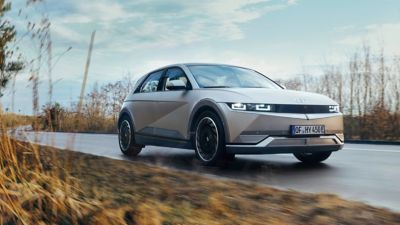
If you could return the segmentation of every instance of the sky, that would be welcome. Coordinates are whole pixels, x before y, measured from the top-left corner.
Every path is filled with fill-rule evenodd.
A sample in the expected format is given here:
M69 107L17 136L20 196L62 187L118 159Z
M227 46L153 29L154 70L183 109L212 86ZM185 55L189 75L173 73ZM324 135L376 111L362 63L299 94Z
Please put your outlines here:
M26 0L12 0L12 11L5 16L16 25L20 50L27 59L36 58L33 43L23 35L26 31L26 18L39 18L43 15L50 17L54 59L57 62L53 69L54 91L53 100L67 106L78 99L80 91L91 33L96 29L96 35L86 91L90 90L95 84L102 84L119 80L128 75L136 79L147 72L162 66L174 63L195 62L226 63L252 68L274 79L285 79L304 73L320 73L322 67L327 64L340 65L346 62L352 54L360 49L364 43L368 43L374 49L384 48L387 55L400 55L400 0L249 0L245 1L233 0L206 0L202 1L190 0L99 0L93 1L71 0L46 0L26 8ZM16 111L26 114L32 114L31 89L28 80L29 74L27 69L17 76L15 100ZM40 75L40 105L45 104L48 98L47 93L48 88L47 73L43 71ZM9 90L0 100L4 108L11 108L11 95Z

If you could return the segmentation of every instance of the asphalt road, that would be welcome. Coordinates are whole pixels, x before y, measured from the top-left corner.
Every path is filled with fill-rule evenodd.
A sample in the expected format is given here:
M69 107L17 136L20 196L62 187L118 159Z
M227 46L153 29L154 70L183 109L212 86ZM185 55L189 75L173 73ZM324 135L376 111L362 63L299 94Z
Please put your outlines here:
M305 192L320 193L333 193L345 198L364 202L376 206L384 207L400 212L400 146L356 144L345 144L344 149L332 155L325 163L315 166L307 166L300 163L291 155L241 155L237 157L236 161L223 168L209 167L204 167L197 163L193 151L170 148L155 147L151 146L144 148L139 156L135 158L124 157L119 149L117 135L91 134L49 133L41 132L37 134L37 143L111 158L125 160L138 161L209 175L214 177L243 180L264 184L284 189L292 189ZM28 139L34 141L35 133L26 133Z

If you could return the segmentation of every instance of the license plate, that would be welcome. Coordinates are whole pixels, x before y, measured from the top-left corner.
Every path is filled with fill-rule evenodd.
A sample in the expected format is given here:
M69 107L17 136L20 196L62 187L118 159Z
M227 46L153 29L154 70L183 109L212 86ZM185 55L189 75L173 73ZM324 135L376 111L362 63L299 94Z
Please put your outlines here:
M323 125L291 125L291 133L293 136L300 135L316 135L325 134L325 126Z

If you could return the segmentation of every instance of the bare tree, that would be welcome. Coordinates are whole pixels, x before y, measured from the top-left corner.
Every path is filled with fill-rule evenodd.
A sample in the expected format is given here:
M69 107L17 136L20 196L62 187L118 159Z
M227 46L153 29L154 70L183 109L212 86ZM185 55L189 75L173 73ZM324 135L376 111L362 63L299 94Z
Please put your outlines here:
M363 49L364 56L363 69L364 90L364 95L363 99L364 105L364 112L367 112L368 108L368 107L371 103L371 100L370 100L372 93L371 83L372 79L372 71L370 57L370 48L368 45L364 44Z
M330 65L323 66L323 75L306 75L305 71L297 77L282 82L286 84L296 84L295 88L299 90L304 90L321 93L326 95L337 101L341 107L341 111L345 113L345 133L347 137L358 138L400 138L400 120L400 57L395 58L391 61L388 60L382 48L377 55L372 54L370 46L365 43L361 49L361 53L355 52L349 60L346 68L341 68L340 66ZM376 124L379 120L381 124Z
M377 78L379 86L379 94L380 92L379 99L379 103L382 108L385 107L385 96L386 78L386 63L384 55L384 51L382 47L381 50L380 54L378 58L379 63L379 67L377 75L378 76Z

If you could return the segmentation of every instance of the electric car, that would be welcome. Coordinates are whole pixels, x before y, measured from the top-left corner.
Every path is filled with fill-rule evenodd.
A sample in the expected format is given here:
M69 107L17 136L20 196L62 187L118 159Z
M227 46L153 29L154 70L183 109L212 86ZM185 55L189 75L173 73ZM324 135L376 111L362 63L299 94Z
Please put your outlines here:
M343 117L337 102L323 95L286 89L266 76L252 69L229 65L213 64L191 63L187 64L176 64L157 69L143 76L136 84L133 92L128 95L122 106L118 120L119 144L121 151L126 155L137 156L146 145L193 149L198 159L205 165L213 165L226 159L233 159L236 154L293 154L299 160L305 163L318 163L328 158L332 152L340 150L344 146L343 123Z

